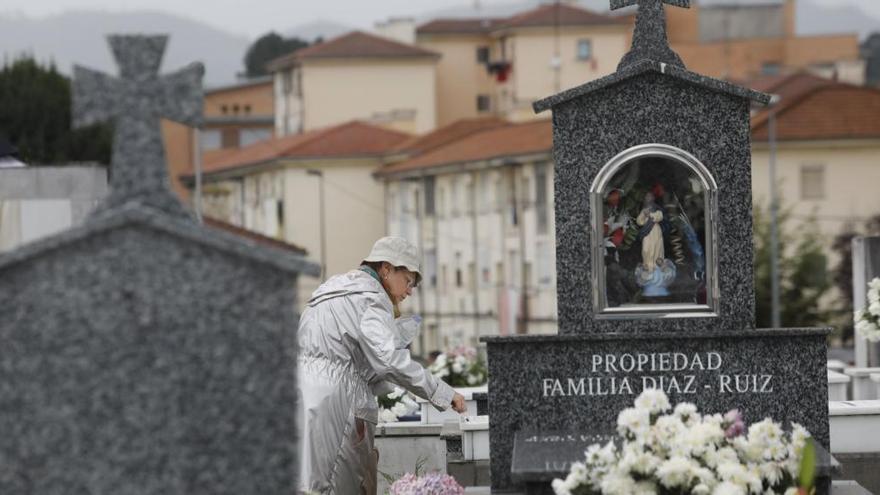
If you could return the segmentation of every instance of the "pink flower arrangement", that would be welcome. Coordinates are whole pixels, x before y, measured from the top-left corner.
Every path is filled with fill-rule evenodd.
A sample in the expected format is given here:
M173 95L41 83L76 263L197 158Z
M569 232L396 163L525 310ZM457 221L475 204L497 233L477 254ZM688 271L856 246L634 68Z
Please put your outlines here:
M454 478L448 475L439 473L430 473L423 476L417 476L411 473L407 473L391 485L390 490L390 495L460 495L464 494L464 489L456 482Z

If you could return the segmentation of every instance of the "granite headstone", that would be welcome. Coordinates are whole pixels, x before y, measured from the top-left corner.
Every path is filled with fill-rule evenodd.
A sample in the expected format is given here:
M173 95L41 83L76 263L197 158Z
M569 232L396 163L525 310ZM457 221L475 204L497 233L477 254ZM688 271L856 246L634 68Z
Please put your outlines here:
M165 42L164 36L111 36L110 43L122 69L121 80L77 68L74 84L75 118L80 124L109 116L116 119L110 198L79 227L22 247L0 257L0 428L0 494L288 494L297 483L297 432L291 416L297 399L295 378L296 280L300 274L318 275L318 266L288 253L272 250L199 225L168 189L158 118L161 114L193 124L201 107L201 68L194 67L164 79L156 75Z
M559 336L487 337L492 488L494 492L523 490L529 479L511 476L517 432L565 431L574 434L614 434L617 414L647 388L663 389L673 403L687 401L712 414L739 408L749 423L770 417L785 424L802 423L825 448L829 445L826 370L826 329L755 329L754 307L749 114L752 103L767 104L770 96L688 71L667 44L663 3L687 8L688 0L611 0L613 8L639 3L633 46L613 74L534 103L536 111L553 110Z

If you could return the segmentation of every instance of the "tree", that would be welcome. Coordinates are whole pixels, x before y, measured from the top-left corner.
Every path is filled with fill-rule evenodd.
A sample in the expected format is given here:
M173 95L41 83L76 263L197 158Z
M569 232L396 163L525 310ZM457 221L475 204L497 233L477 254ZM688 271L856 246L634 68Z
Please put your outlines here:
M38 165L90 161L94 161L105 164L109 163L112 145L112 125L101 124L75 130L71 130L71 91L70 80L58 72L53 63L45 68L29 57L22 57L9 64L5 63L0 73L0 131L18 150L20 159L26 163Z
M837 253L839 261L833 270L833 283L840 293L839 304L834 308L835 326L840 328L842 340L847 341L851 340L854 334L852 314L854 309L853 293L852 252L852 239L860 235L880 235L880 213L868 219L861 230L861 234L857 232L854 226L850 225L834 238L832 249Z
M820 307L820 301L831 286L826 257L822 249L821 238L814 219L809 219L796 226L797 233L792 232L791 213L788 209L781 208L778 218L780 302L781 324L786 327L809 327L827 325L829 313ZM754 213L756 321L758 327L769 328L772 324L771 263L771 229L769 211L755 204Z
M284 38L274 32L269 32L258 39L248 48L244 60L247 77L256 77L266 75L267 73L266 65L272 60L308 46L308 42L296 37L288 38Z

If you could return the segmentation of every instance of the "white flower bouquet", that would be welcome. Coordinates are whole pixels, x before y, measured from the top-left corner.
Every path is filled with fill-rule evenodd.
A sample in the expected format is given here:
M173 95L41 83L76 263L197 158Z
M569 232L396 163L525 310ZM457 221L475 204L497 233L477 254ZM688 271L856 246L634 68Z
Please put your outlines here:
M421 407L412 396L403 389L399 387L395 387L393 391L385 395L378 398L379 406L379 423L396 422L401 418L412 414Z
M700 415L692 403L679 403L670 414L671 405L663 391L648 389L635 400L635 407L625 409L618 415L617 428L620 439L618 444L612 441L605 445L594 444L586 450L584 462L574 462L566 479L555 479L551 485L556 495L617 494L690 494L697 495L796 494L802 456L810 436L804 428L794 423L792 433L785 433L780 425L769 419L751 425L747 431L738 410L726 414Z
M865 309L855 311L854 318L856 332L871 342L880 342L880 276L868 282L867 305Z
M488 371L485 363L475 348L466 346L459 346L445 353L441 353L429 367L429 371L436 377L442 379L452 387L470 387L484 385L488 379Z

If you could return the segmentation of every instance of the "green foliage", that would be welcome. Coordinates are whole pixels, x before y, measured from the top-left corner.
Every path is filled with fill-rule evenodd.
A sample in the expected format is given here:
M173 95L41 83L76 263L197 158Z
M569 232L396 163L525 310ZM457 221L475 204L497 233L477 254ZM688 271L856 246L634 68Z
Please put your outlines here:
M105 124L75 130L71 130L71 82L58 72L53 64L43 67L32 58L24 57L5 64L0 72L0 134L4 134L11 143L18 148L20 158L23 162L36 165L91 161L107 164L110 160L112 144L112 126Z
M815 446L813 440L809 439L804 447L799 470L799 480L798 487L806 493L810 493L813 487L815 479L817 464L817 456Z
M269 32L256 40L247 50L244 61L247 77L256 77L266 75L267 73L266 65L272 60L308 46L309 43L296 37L290 38L284 38L274 32Z
M820 308L819 302L831 286L826 257L823 251L820 235L815 220L811 219L801 222L793 222L790 210L781 207L778 216L779 264L781 322L784 327L806 327L827 325L828 312ZM772 325L771 288L771 236L770 213L760 205L755 205L754 212L756 322L758 327L767 328Z

